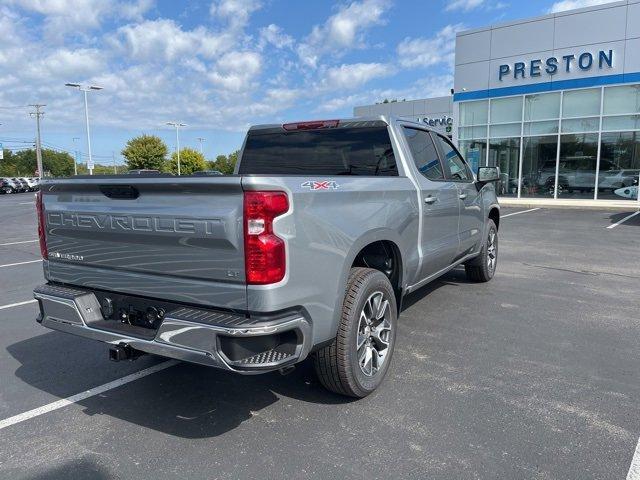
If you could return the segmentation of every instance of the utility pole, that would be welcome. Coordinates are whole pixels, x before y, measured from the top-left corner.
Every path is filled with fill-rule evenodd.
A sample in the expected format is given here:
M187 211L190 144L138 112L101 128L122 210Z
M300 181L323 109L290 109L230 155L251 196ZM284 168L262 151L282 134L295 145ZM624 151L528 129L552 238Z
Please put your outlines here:
M179 128L187 126L186 124L182 123L175 121L177 122L166 122L166 125L173 126L175 127L176 131L176 148L177 156L178 176L182 175L181 174L180 149L179 138Z
M203 154L203 143L205 140L205 138L199 137L197 137L198 142L199 140L200 146L200 153Z
M115 152L112 151L112 158L113 162L114 174L117 174L116 162L115 157Z
M31 112L29 116L37 118L36 119L37 134L36 139L36 154L38 175L41 180L43 176L42 154L41 151L41 141L40 118L45 114L40 110L47 105L43 104L32 104L28 106L35 107L35 112Z

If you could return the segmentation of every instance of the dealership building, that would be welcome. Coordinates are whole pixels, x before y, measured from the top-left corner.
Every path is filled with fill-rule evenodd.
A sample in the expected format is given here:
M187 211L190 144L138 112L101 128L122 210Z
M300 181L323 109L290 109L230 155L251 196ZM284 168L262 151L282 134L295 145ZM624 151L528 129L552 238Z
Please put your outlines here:
M355 107L354 115L391 114L419 121L451 136L472 166L495 165L500 166L501 178L498 187L500 195L523 198L621 199L613 191L636 184L640 170L640 0L628 0L460 32L456 38L453 96Z

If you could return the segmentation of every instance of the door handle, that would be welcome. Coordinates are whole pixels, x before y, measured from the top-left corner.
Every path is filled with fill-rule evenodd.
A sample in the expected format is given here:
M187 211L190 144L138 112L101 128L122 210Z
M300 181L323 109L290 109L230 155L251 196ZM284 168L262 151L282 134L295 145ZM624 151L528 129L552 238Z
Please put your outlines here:
M460 195L459 193L459 197L462 201L463 200L467 198L467 194L465 193L461 193Z
M436 202L437 200L437 198L433 196L429 196L424 198L425 203L430 204L432 204Z

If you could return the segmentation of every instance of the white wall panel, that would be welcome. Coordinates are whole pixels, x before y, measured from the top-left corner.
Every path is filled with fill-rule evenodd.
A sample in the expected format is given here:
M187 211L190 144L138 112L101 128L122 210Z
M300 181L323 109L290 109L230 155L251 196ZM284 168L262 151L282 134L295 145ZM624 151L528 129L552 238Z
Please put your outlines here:
M546 18L546 19L503 27L499 27L492 30L491 47L491 58L496 58L507 57L545 50L552 50L554 41L554 18Z
M555 17L555 37L554 48L558 49L575 46L593 44L624 39L626 24L626 6L600 9Z
M460 92L464 89L471 91L487 89L489 85L489 72L490 62L486 61L469 64L459 65L455 68L454 88L456 92Z
M455 63L456 65L460 64L476 62L484 60L489 60L490 54L490 46L491 30L486 30L470 34L460 35L456 38L456 46Z

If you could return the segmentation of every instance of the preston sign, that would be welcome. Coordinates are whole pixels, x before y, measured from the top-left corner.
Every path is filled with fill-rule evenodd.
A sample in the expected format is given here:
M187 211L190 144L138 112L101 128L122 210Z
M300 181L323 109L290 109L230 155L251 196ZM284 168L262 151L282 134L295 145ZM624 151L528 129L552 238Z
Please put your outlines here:
M586 71L596 68L600 70L613 67L614 51L610 50L601 50L596 53L588 52L564 55L559 57L554 56L544 59L533 59L527 62L515 62L512 64L503 64L499 66L499 80L503 81L504 77L516 79L531 77L541 77L543 73L552 76L561 71L569 73L578 69L582 71Z

